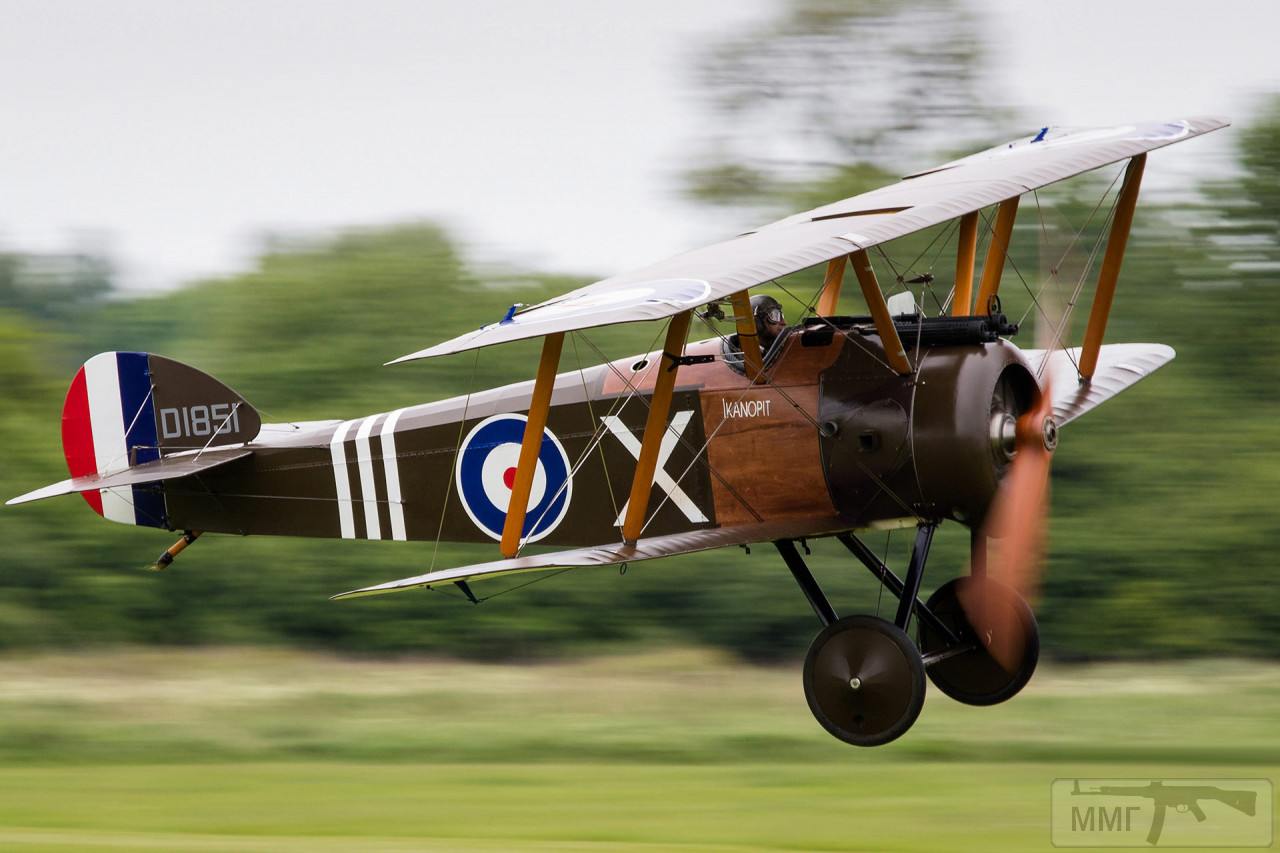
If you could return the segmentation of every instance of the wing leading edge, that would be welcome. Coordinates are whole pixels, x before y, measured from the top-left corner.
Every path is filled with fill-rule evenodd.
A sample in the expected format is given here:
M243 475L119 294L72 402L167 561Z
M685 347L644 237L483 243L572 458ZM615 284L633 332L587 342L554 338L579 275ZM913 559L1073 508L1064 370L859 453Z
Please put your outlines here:
M785 218L739 237L685 253L641 269L606 279L512 314L498 322L389 362L395 363L462 352L501 343L605 325L661 319L831 259L895 239L1065 179L1224 127L1229 123L1219 117L1198 117L1165 122L1105 128L1050 129L905 178L898 183Z

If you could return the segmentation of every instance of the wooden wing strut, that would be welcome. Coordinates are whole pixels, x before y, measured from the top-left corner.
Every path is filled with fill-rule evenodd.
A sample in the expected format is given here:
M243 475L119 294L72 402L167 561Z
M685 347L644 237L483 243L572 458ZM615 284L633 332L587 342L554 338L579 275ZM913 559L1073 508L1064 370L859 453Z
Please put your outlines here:
M849 256L853 268L881 339L889 366L900 375L910 374L912 370L875 275L865 250L859 250Z
M1080 361L1080 376L1083 381L1091 380L1095 371L1132 223L1147 154L1143 153L1132 158L1129 162L1118 198L1085 335Z
M828 262L822 290L817 306L817 316L822 317L835 316L843 279L846 259L843 255Z
M995 225L982 271L982 277L977 301L973 308L973 313L981 315L989 314L991 300L998 292L1017 212L1020 197L1016 196L1004 201L999 205Z
M682 356L690 323L691 312L685 311L672 317L666 336L663 353L651 400L622 529L622 537L625 543L634 544L643 530L656 468L657 457L662 438L667 429L669 413L678 370L678 359Z
M757 327L751 307L748 292L744 290L732 294L730 298L734 313L739 344L743 354L743 364L747 377L753 381L758 381L763 371L763 358L762 349L758 338ZM683 346L683 336L679 345ZM668 345L668 352L672 351Z
M520 451L510 502L505 520L500 547L503 557L510 559L518 553L539 453L541 447L565 333L553 333L545 337Z
M978 211L973 211L960 217L954 291L951 309L952 317L969 316L972 311L972 288L976 256L979 216Z

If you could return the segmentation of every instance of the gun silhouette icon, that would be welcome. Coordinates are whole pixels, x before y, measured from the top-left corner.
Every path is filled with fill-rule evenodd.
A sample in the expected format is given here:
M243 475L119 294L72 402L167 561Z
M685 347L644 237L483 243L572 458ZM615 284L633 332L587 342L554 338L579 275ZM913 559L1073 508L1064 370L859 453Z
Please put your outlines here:
M1169 786L1157 780L1143 786L1101 786L1093 790L1081 790L1079 780L1075 780L1072 796L1108 796L1141 797L1154 800L1155 812L1146 840L1151 845L1157 844L1163 829L1167 808L1172 806L1180 813L1190 812L1199 823L1207 819L1199 803L1204 800L1215 800L1249 816L1255 816L1257 794L1253 791L1228 790L1213 786Z

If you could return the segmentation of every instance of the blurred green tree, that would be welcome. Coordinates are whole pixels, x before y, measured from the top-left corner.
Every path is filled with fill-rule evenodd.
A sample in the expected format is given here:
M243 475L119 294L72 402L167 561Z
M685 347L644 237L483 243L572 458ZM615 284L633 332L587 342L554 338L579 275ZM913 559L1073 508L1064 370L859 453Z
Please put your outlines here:
M987 140L1007 136L1007 111L995 108L986 67L981 17L969 5L951 0L796 0L784 5L776 16L716 43L700 57L695 75L708 111L706 152L686 176L686 194L700 201L790 212L872 189L942 151L969 151Z
M1280 476L1274 384L1280 352L1268 319L1276 314L1280 99L1239 135L1239 176L1209 185L1198 202L1141 206L1110 330L1110 339L1167 341L1182 354L1173 365L1068 430L1056 459L1052 550L1041 613L1048 653L1072 658L1280 653L1279 592L1265 580L1280 538L1272 507ZM611 571L578 571L476 607L441 593L418 593L334 604L326 596L347 588L492 555L479 547L209 538L163 576L138 570L172 540L168 534L101 523L72 497L0 512L0 646L130 643L284 643L365 652L418 650L489 658L595 652L625 644L696 641L764 660L800 655L814 629L812 616L770 548L724 551L633 567L624 578ZM57 422L63 390L75 366L98 350L147 349L191 362L240 390L272 420L353 416L526 378L536 343L390 369L382 362L495 317L513 302L533 302L583 282L562 276L477 271L438 225L419 223L274 243L250 272L147 298L107 300L111 267L91 258L70 290L13 274L33 262L21 254L0 255L0 446L5 447L0 486L7 497L65 476ZM892 104L909 102L904 121L944 156L966 139L997 134L983 105L976 19L949 2L835 4L803 2L788 7L781 21L713 55L705 72L734 108L715 117L725 156L709 155L691 193L760 210L820 203L859 191L898 168L895 141L911 134L891 120ZM815 543L814 567L842 611L886 609L879 592L832 543ZM636 324L589 336L612 357L647 350L654 330ZM965 537L945 531L927 581L934 586L963 570ZM907 66L883 112L848 97L880 84L894 62ZM1067 194L1055 201L1054 216L1080 227L1092 202ZM822 71L829 60L843 82L790 90L787 83ZM873 541L896 564L905 561L908 535ZM1008 280L1008 310L1020 315L1030 304L1016 277ZM1033 254L1015 256L1033 286L1041 265ZM565 350L567 366L598 361L594 350ZM928 25L909 51L902 47L917 13ZM1085 244L1101 233L1100 219L1085 229Z

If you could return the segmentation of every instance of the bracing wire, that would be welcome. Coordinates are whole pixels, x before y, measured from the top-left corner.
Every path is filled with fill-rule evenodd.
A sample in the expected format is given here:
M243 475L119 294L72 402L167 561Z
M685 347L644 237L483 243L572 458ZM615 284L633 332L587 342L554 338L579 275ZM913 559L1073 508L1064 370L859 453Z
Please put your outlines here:
M577 341L578 334L575 330L570 336L574 351L575 359L578 365L578 371L589 413L593 425L601 422L595 416L593 404L593 398L587 386L587 382ZM603 445L597 445L599 451L601 466L611 501L615 517L619 512L616 495L613 486L604 452Z
M561 493L568 488L573 478L594 449L600 444L606 431L605 419L601 419L598 423L593 423L593 432L586 446L576 462L571 467L568 475L530 527L534 531L553 506ZM616 412L620 413L630 399L639 397L638 388L624 379L624 383L629 389L627 394L616 401ZM650 345L649 353L670 324L661 326ZM517 548L517 557L521 554L528 541L522 537ZM645 376L656 364L660 364L661 360L657 358L654 363L645 366ZM615 408L611 406L608 417L615 414Z
M467 383L467 391L464 402L463 412L459 420L457 436L453 452L453 462L451 469L456 468L463 438L464 431L474 386L480 351L477 347L471 373ZM449 501L451 497L454 476L450 476L445 478L447 483L445 497L442 503L436 538L433 544L433 549L428 571L434 570L436 563Z
M759 520L763 520L722 474L707 459L704 463L709 471L744 508ZM695 448L690 440L681 435L676 437L683 448L696 455L700 450ZM630 381L623 376L611 362L606 364L619 379L625 383L628 388L632 387ZM602 352L584 334L583 339L603 360L607 360ZM649 401L642 395L636 393L635 396L647 409L650 405ZM670 425L666 428L670 431Z

